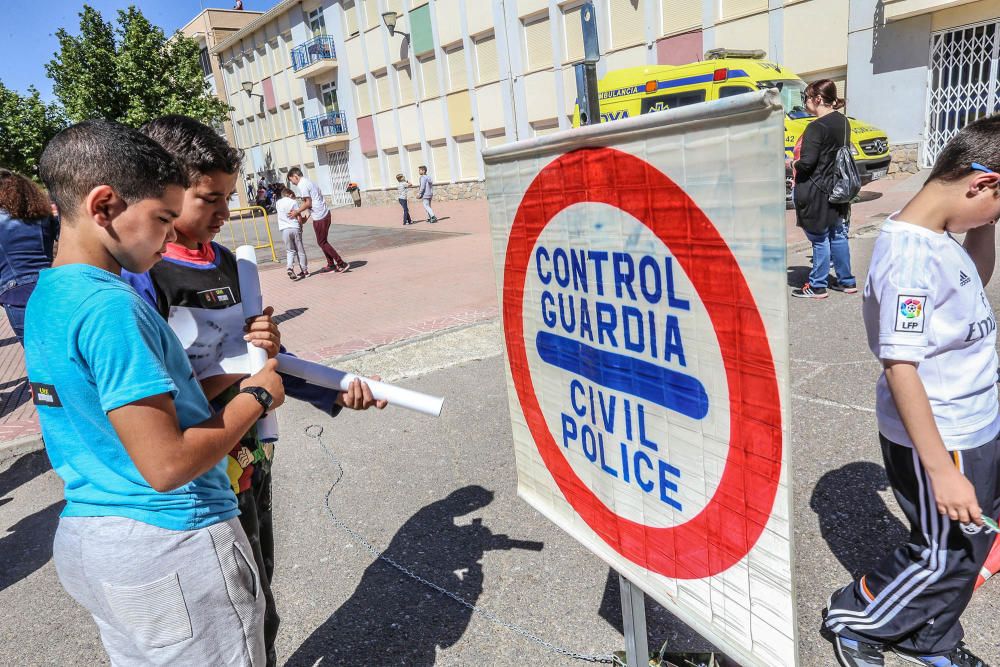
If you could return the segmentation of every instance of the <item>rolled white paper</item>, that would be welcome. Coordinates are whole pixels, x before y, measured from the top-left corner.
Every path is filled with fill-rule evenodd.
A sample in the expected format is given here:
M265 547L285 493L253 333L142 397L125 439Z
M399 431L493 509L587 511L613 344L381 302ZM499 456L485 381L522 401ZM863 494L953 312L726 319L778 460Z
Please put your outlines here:
M374 398L389 401L390 405L402 407L435 417L440 415L444 399L410 390L390 384L372 380L350 373L283 353L277 355L279 370L283 373L297 377L316 385L338 390L346 391L354 379L359 378L368 384Z
M263 312L262 297L256 259L256 251L252 245L244 245L237 248L236 252L238 275L242 308L245 318L257 317ZM257 422L257 437L262 442L275 442L278 438L278 426L276 417L273 412L268 412ZM267 355L266 351L247 342L247 348L251 375L259 372L264 366L267 360Z

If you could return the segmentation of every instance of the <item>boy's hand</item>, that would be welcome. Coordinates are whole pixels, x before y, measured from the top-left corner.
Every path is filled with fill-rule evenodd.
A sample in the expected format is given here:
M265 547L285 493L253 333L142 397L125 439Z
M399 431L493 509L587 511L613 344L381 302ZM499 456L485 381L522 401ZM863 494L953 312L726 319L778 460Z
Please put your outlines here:
M373 406L379 409L384 409L389 402L386 400L376 400L372 395L370 388L367 383L356 377L350 385L347 391L338 393L335 403L344 407L355 410L366 410ZM381 377L373 374L372 379L375 381L380 381Z
M247 320L244 329L244 339L257 347L265 350L269 358L273 359L280 351L280 333L276 323L272 321L273 307L268 306L261 315Z
M277 361L273 359L269 359L262 370L255 374L247 378L240 383L240 388L253 387L262 387L270 393L273 399L271 409L272 410L278 407L284 402L285 396L282 379L277 371L278 366Z
M982 527L982 511L977 500L974 487L968 479L956 468L952 467L930 475L934 495L939 513L964 524L973 523Z

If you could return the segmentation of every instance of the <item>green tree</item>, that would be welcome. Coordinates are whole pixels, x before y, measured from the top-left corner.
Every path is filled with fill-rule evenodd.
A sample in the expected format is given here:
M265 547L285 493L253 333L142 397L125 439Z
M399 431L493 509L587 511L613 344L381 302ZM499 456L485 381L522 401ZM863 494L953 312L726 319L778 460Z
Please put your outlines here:
M90 118L105 118L137 127L154 118L169 113L182 113L209 123L223 121L230 108L211 93L201 68L198 42L177 33L168 40L161 28L154 25L134 6L119 11L116 27L106 22L97 10L85 4L80 16L80 34L74 38L61 28L57 33L61 47L47 67L48 76L54 80L53 90L71 120L78 121Z
M37 163L43 148L50 138L67 125L62 110L53 104L44 104L37 89L29 88L29 94L25 96L7 88L0 81L0 166L19 172L30 177L37 177Z

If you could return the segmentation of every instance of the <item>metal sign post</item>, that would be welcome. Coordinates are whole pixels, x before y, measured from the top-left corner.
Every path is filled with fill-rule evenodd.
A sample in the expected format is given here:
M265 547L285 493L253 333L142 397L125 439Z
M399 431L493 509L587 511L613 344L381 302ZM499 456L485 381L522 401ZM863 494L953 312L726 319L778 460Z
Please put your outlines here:
M619 580L623 619L623 631L626 647L627 667L648 667L649 656L645 610L645 596L643 592L623 575L619 574Z
M586 2L581 8L580 14L585 56L583 62L576 65L575 69L581 125L597 124L601 121L598 92L596 65L600 58L600 54L597 25L595 10L592 2Z

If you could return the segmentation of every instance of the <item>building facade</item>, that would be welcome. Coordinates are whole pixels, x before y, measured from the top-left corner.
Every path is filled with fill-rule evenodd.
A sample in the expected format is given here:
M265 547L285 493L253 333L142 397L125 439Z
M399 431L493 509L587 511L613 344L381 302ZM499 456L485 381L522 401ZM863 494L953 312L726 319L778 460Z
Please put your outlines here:
M483 197L482 149L571 127L576 95L574 64L583 59L580 0L283 0L214 48L222 66L226 100L232 105L236 144L249 153L248 170L280 181L293 165L307 170L336 204L350 204L346 184L359 183L366 203L393 203L396 173L415 181L418 166L426 165L435 181L437 198ZM896 146L895 170L912 171L931 160L950 127L961 125L973 109L946 109L945 130L934 129L929 113L942 105L937 75L971 53L989 65L967 87L972 95L985 85L984 102L975 109L996 109L998 0L595 0L602 56L597 73L646 64L682 64L697 61L711 48L760 49L805 79L832 78L847 92L850 113L885 129ZM397 14L394 34L385 26L384 13ZM941 37L959 29L973 31L966 37Z
M182 34L197 41L200 48L202 69L211 92L226 101L225 83L218 59L211 55L211 51L220 43L246 26L251 21L261 13L255 12L219 9L205 9L179 30ZM236 146L236 139L232 123L228 119L221 128L230 143Z

